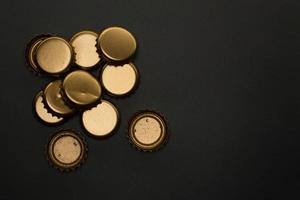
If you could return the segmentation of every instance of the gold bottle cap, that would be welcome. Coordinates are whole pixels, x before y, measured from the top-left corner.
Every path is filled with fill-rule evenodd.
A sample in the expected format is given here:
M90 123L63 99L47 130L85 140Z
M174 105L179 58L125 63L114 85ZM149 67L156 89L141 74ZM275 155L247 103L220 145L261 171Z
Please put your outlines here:
M36 49L37 47L40 43L42 41L48 37L52 36L48 34L42 34L35 37L27 44L26 49L26 53L25 51L26 56L26 60L28 65L36 72L40 72L40 70L37 64L36 63L35 59Z
M41 91L36 95L34 104L35 110L36 113L39 118L40 119L44 122L48 124L56 124L61 122L65 119L64 118L55 116L49 112L47 108L45 106L43 102L43 91Z
M78 70L72 72L66 76L63 82L62 89L63 87L63 93L70 102L78 106L85 106L90 105L97 102L100 98L101 94L101 88L100 84L94 76L87 72L82 70Z
M117 62L126 60L133 56L136 50L136 45L137 47L136 41L134 37L130 32L123 28L119 27L112 27L105 29L100 35L98 39L98 47L102 53L105 57L112 61L117 61Z
M74 50L75 54L75 63L80 67L83 69L89 69L98 64L100 60L99 54L98 54L96 46L98 35L97 33L90 31L83 31L76 34L71 38L70 43L72 46Z
M77 134L73 131L69 130L63 130L53 135L48 143L47 148L47 155L50 162L57 168L63 171L73 170L74 169L80 166L84 161L87 155L87 148L86 144L82 138Z
M119 117L118 111L115 106L111 103L105 100L102 100L100 104L99 104L95 107L89 110L84 111L82 115L82 119L83 127L92 135L98 137L102 137L110 135L116 127L118 123Z
M157 113L152 111L144 111L134 116L130 123L129 127L128 136L133 145L137 147L138 149L146 151L150 151L159 149L166 141L167 137L167 126L165 121L163 117Z
M43 71L49 74L56 75L66 72L69 68L73 62L73 52L72 48L68 42L62 38L58 37L49 37L38 43L40 44L36 47L35 58L37 66Z
M44 90L44 97L45 103L48 107L50 112L52 111L54 113L59 116L64 116L72 114L75 110L69 107L65 102L61 94L61 90L62 82L61 80L56 80L54 81L49 83Z
M100 76L101 82L103 86L108 92L109 93L116 96L120 96L128 94L133 91L133 90L137 84L138 80L138 72L134 64L130 63L122 66L118 66L110 65L109 64L105 65Z

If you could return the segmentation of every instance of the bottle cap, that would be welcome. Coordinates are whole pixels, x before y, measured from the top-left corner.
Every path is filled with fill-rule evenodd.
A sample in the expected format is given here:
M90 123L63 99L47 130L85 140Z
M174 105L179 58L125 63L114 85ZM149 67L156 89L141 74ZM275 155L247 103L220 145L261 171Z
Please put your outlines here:
M100 104L99 104L95 107L89 110L84 111L82 115L82 123L85 130L93 136L100 137L108 136L109 135L113 132L117 125L119 120L119 114L117 109L113 104L108 101L102 99Z
M156 112L152 111L142 111L134 116L130 122L129 127L128 133L128 137L131 143L140 150L147 151L151 151L159 149L166 141L167 137L167 127L166 123L164 119L161 115Z
M26 56L26 62L29 67L35 72L39 73L40 71L40 70L35 61L35 58L36 48L40 43L40 42L49 37L53 35L47 34L41 34L36 36L32 39L30 41L26 46L25 54Z
M98 35L97 33L90 31L81 31L73 36L70 41L70 43L74 50L75 54L75 63L80 67L83 69L89 69L93 67L99 63L100 59L96 46Z
M100 76L101 82L105 90L110 94L114 96L122 96L130 93L135 89L138 82L138 72L136 68L133 63L129 63L121 66L117 66L108 64L105 65Z
M51 75L58 75L63 73L67 71L73 63L73 52L72 48L68 42L62 38L58 37L49 37L45 39L39 42L39 43L35 48L34 60L37 67L40 69L44 72Z
M48 124L56 124L61 122L65 119L64 118L55 116L49 112L47 108L45 107L43 99L43 91L41 91L36 95L35 99L34 104L35 111L40 120L42 120L42 122L44 122Z
M62 91L65 98L73 104L77 106L87 106L95 103L100 99L101 93L101 88L100 84L94 76L87 72L82 70L78 70L70 73L64 78L62 86Z
M112 61L118 62L127 60L134 55L137 46L136 41L134 37L130 32L123 28L119 27L110 27L106 29L99 35L98 42L98 48L107 60Z
M71 114L74 113L75 110L66 104L61 94L61 90L62 82L61 80L56 80L49 83L44 90L44 95L45 105L49 108L48 110L56 115L61 116L66 116Z
M83 138L73 131L71 130L63 130L54 134L50 139L47 146L47 157L53 166L61 170L62 171L67 171L76 169L78 167L84 162L87 155L87 146Z

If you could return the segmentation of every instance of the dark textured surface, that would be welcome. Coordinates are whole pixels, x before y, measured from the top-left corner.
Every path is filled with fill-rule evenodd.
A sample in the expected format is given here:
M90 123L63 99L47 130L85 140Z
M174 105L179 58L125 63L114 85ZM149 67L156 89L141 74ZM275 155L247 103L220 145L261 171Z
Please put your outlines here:
M1 4L0 23L2 27L0 34L1 56L0 102L1 106L1 143L0 199L169 199L299 199L299 180L300 88L300 2L296 0L242 0L225 1L217 0L191 1L99 1L31 1L3 0ZM62 126L49 128L37 122L33 116L31 104L34 96L50 79L36 77L26 69L23 55L24 45L37 33L54 33L69 38L75 33L84 29L99 31L110 25L121 25L133 32L138 40L139 47L135 62L141 74L141 83L136 93L128 98L112 100L120 110L122 120L119 128L114 136L106 140L96 140L87 136L89 147L89 156L85 165L75 172L62 174L50 167L45 159L43 151L46 140L52 133L61 128L73 128L82 132L78 115ZM151 154L140 153L130 146L124 137L128 118L139 109L154 109L163 113L168 120L172 133L169 144L161 151Z

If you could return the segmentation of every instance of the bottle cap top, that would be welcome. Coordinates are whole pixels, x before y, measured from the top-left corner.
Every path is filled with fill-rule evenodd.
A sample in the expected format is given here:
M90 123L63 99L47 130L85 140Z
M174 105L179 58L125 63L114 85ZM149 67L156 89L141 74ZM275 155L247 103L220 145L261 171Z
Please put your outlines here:
M64 78L62 86L63 91L62 89L63 94L66 98L68 100L72 103L78 106L87 106L97 102L100 98L101 94L101 88L100 84L94 76L87 72L82 70L78 70L70 73Z
M35 52L35 57L36 65L38 65L42 70L43 71L49 74L56 75L66 72L69 68L73 62L73 52L72 48L68 42L62 38L58 37L48 37L40 42L37 46Z
M126 60L133 56L136 50L137 45L134 37L130 32L123 28L119 27L110 27L106 29L100 34L100 35L98 39L98 47L99 49L105 57L111 61L119 62L122 61Z

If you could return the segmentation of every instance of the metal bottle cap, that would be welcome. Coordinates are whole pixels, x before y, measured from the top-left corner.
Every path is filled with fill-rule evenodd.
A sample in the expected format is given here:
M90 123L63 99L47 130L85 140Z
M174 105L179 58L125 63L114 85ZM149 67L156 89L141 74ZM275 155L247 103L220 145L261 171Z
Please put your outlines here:
M83 69L89 69L98 64L100 60L99 54L98 54L96 46L98 35L97 33L90 31L81 31L73 36L70 41L70 43L74 50L75 54L75 63L80 67Z
M163 117L157 113L152 111L144 111L134 116L130 123L128 132L128 136L132 144L139 149L145 151L149 151L156 150L162 146L165 142L167 138L167 126L165 121Z
M106 91L110 94L116 96L120 96L128 94L134 90L137 84L138 80L138 72L136 68L133 63L129 63L122 66L109 65L109 64L105 65L100 76L101 82Z
M34 59L37 66L43 71L49 74L53 75L57 75L66 72L72 64L73 62L73 52L72 48L68 42L62 38L58 37L49 37L39 42L41 43L39 43L36 47L35 53L35 57Z
M73 170L74 169L80 166L84 161L87 155L87 146L83 139L76 133L74 131L68 130L64 130L58 132L52 136L48 143L47 148L47 156L50 162L57 168L63 171Z
M128 59L133 56L136 50L136 45L137 47L136 41L134 37L130 32L123 28L119 27L111 27L106 29L100 34L100 35L98 39L98 47L99 49L102 53L108 60L120 62Z
M25 51L26 57L26 61L29 66L36 72L41 72L41 71L36 63L35 59L36 49L40 42L49 37L53 35L47 34L40 34L35 37L27 44L26 49L26 53Z
M119 120L119 114L117 108L111 103L105 100L102 100L100 104L99 104L95 107L89 110L84 111L82 115L82 123L84 128L92 135L98 137L102 137L110 135L113 132L117 125Z
M38 117L44 122L48 124L56 124L61 122L65 119L64 118L55 116L49 112L47 108L45 107L43 99L43 91L41 91L36 95L34 105L35 111Z
M75 110L67 105L63 98L61 94L61 90L62 82L61 80L56 80L54 81L49 83L44 90L44 97L45 103L50 109L49 108L50 113L51 111L55 114L59 116L64 116L72 114Z
M97 102L100 98L101 94L101 88L100 84L94 76L87 72L82 70L79 70L72 72L65 77L63 81L62 87L64 96L72 103L78 106L85 106L90 105Z

